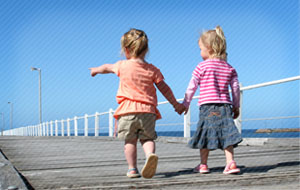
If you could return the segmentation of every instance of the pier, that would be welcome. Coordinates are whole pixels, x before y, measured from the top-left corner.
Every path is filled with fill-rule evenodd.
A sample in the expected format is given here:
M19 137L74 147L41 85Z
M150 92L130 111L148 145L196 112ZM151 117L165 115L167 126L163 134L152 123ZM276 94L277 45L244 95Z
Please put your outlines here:
M300 161L299 138L261 139L248 138L243 141L239 147L235 149L235 159L242 172L237 175L224 175L225 159L223 151L217 150L210 152L209 161L210 174L193 173L192 169L199 163L199 151L186 147L187 138L158 137L156 154L160 157L156 175L151 179L137 178L132 180L126 176L127 166L123 151L124 142L112 137L32 137L0 136L0 148L2 152L0 159L0 189L58 189L173 189L214 189L218 190L233 189L248 189L281 190L286 189L291 190L300 188ZM140 171L145 161L143 150L139 144L138 149L138 167Z

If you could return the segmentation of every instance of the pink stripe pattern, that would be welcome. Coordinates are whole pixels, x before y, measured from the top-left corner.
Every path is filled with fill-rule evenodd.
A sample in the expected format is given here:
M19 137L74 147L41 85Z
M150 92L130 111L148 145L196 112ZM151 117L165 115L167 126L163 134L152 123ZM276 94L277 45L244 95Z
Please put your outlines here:
M238 108L239 106L240 93L238 77L236 70L230 65L226 62L222 60L216 59L209 59L198 64L194 70L192 74L192 78L186 91L184 101L184 105L188 108L196 89L197 91L198 85L200 88L200 97L198 103L200 105L211 103L224 103L233 104L233 106ZM229 92L229 85L232 90L232 102L231 100Z

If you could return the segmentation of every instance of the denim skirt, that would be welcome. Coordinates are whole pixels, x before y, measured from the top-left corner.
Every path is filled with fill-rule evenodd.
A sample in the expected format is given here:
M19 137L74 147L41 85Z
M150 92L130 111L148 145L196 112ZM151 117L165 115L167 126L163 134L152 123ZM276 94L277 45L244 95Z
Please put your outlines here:
M223 150L229 146L237 147L238 144L242 141L242 137L234 123L232 115L232 110L230 104L205 104L200 106L199 121L197 125L197 129L192 138L188 143L188 147L196 149L208 149L210 150L221 149Z

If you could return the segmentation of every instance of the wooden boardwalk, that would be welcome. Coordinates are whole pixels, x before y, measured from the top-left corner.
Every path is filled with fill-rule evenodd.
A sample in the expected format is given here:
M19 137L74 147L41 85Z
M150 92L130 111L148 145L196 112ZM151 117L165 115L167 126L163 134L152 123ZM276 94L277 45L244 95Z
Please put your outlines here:
M241 175L223 175L222 172L224 168L225 160L224 154L221 150L211 151L209 159L209 166L211 170L210 174L203 175L191 172L192 170L199 162L199 151L187 148L186 144L175 140L168 141L164 138L157 140L157 154L159 157L159 163L156 175L151 179L138 178L136 179L130 179L126 177L127 166L123 152L123 146L124 142L107 137L9 137L0 137L0 148L9 161L11 162L29 184L27 189L34 189L38 190L47 189L147 189L232 189L249 189L253 190L262 189L267 190L300 189L300 162L299 139L284 139L284 143L278 143L276 139L272 143L261 146L239 146L236 150L235 159L238 165L242 170ZM138 166L140 170L143 166L145 157L139 144L138 149Z

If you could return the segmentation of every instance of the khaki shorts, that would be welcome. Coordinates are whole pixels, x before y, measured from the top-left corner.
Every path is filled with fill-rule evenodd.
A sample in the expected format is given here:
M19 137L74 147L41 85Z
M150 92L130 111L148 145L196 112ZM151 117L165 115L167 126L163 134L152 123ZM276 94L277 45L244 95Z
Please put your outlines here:
M155 140L157 137L155 130L156 115L151 113L142 113L140 114L133 114L121 116L118 120L118 138L125 140L137 139L146 140Z

